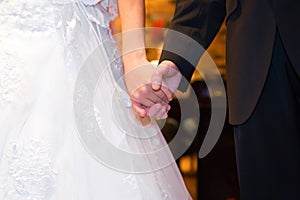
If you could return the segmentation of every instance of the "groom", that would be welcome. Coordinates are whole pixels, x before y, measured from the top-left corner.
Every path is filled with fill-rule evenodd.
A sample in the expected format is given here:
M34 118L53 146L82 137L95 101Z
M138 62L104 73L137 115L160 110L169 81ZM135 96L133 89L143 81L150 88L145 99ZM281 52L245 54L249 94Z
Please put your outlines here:
M177 0L176 12L169 29L183 33L195 40L206 49L210 44L225 18L227 29L227 80L230 122L234 127L241 195L241 200L267 200L300 199L300 45L300 0L295 0ZM188 86L180 83L182 76L190 80L195 68L183 58L171 52L163 50L157 71L152 77L154 83L143 87L152 87L153 91L164 90L161 86L162 81L168 86L170 91L174 92L178 88L184 92ZM163 105L155 102L151 97L150 92L144 93L145 90L137 90L134 95L135 105L141 105L147 115L154 116L163 116ZM165 50L177 40L170 33L166 38L164 48ZM177 46L183 49L188 49L189 45L184 43ZM145 101L154 103L146 105Z

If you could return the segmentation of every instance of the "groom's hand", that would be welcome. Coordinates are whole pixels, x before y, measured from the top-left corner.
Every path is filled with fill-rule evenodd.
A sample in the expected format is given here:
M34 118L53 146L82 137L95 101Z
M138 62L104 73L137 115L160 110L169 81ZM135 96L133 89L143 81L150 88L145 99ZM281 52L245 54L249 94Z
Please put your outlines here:
M155 115L159 118L167 118L166 114L170 108L169 103L169 99L173 94L166 88L162 87L162 89L157 90L153 90L151 80L152 76L155 72L155 68L149 61L145 59L137 58L130 54L127 55L123 56L123 59L125 71L124 77L126 84L128 94L129 93L131 100L133 109L138 116L143 118L151 115L148 114L154 112L151 110L155 110ZM158 112L158 106L161 109Z
M163 90L163 91L167 90L164 88L166 88L170 91L172 95L170 95L168 96L169 100L172 100L172 96L175 91L176 91L180 83L182 76L177 67L173 62L166 60L160 63L156 69L155 73L153 74L151 79L152 85L152 89L156 91L159 90Z
M167 113L170 109L168 96L171 96L172 94L168 89L164 89L164 91L160 89L158 90L153 90L152 87L152 83L148 83L141 86L131 93L130 98L131 98L132 106L135 112L141 117L154 116L158 118L165 118L167 117Z
M149 116L164 119L162 118L167 118L167 114L171 107L168 104L172 99L173 94L176 90L181 80L182 76L177 67L173 62L169 61L163 61L156 69L153 73L151 80L151 84L146 84L139 88L131 95L131 99L133 103L133 107L136 112L142 117ZM166 96L168 101L166 103Z
M182 76L177 67L173 62L169 61L163 61L156 69L156 70L152 76L151 80L152 84L152 89L155 91L163 91L167 96L169 101L173 100L172 99L173 94L177 89L180 83ZM152 117L161 118L167 118L167 114L170 109L170 105L166 110L164 105L160 104L155 104L148 109L148 116Z

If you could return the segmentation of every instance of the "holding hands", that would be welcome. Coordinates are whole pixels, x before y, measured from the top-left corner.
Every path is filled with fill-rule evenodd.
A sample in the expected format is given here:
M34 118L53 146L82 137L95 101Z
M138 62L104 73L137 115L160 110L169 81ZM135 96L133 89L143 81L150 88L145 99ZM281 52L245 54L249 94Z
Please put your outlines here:
M131 99L133 108L137 115L142 118L147 117L153 117L161 119L164 119L168 117L168 112L170 109L169 103L172 99L173 95L180 83L182 76L174 63L170 61L164 61L159 64L157 68L153 68L149 62L147 61L144 66L139 67L134 69L135 72L130 72L125 78L127 86Z

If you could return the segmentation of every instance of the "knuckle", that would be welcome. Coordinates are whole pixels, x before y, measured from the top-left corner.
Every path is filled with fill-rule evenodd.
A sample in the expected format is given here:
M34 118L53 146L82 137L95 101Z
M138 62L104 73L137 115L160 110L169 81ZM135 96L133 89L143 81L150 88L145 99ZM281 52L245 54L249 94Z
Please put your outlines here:
M142 89L142 90L144 93L148 93L149 91L149 90L147 86L143 86Z
M158 94L158 95L160 98L164 98L165 96L163 92L161 90Z
M132 96L133 99L141 99L141 95L142 96L139 92L135 92Z

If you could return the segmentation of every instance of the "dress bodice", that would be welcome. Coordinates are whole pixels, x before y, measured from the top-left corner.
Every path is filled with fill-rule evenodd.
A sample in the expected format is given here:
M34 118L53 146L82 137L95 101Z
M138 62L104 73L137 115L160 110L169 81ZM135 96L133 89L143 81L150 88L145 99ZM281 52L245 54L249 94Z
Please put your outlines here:
M5 30L6 35L11 29L14 33L18 29L27 32L46 32L54 30L63 25L63 21L65 21L74 17L73 8L69 5L76 4L80 4L85 5L84 11L90 20L97 21L97 25L108 27L111 20L115 19L118 14L117 4L117 0L0 0L0 25L3 27L7 27ZM93 9L93 7L97 7L97 9ZM1 36L1 29L0 34Z
M19 54L15 48L9 48L9 44L14 43L29 41L33 38L43 37L50 38L56 37L61 41L57 44L64 46L66 52L73 51L82 39L80 38L91 38L88 42L83 43L89 50L94 49L97 44L94 40L106 40L111 37L110 30L110 23L117 13L117 8L112 5L116 5L116 0L40 0L0 0L0 46L8 48L0 49L0 109L3 102L8 102L18 93L16 88L19 88L22 74L22 68L15 66L22 66L22 59L18 57ZM19 50L25 52L28 50L24 48ZM104 30L99 33L99 27Z

